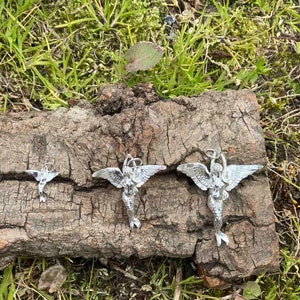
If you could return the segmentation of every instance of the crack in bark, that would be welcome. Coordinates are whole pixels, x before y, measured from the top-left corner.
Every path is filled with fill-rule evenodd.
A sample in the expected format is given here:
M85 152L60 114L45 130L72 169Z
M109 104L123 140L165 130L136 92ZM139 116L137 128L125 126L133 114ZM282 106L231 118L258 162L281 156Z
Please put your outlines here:
M170 142L169 129L169 125L167 121L166 126L166 131L167 145L169 155L171 155L170 146Z
M241 117L238 119L242 119L242 120L244 123L249 133L251 134L252 132L249 127L248 123L245 121L244 117L246 113L244 112L240 109Z

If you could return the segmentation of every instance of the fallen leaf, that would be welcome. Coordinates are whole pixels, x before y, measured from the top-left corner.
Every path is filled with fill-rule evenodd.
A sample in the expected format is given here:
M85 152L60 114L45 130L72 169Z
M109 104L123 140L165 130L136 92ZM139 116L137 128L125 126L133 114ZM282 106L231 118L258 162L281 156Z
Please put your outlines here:
M225 289L231 286L231 284L227 282L224 281L220 278L209 276L206 275L207 272L206 271L204 267L199 264L197 264L197 271L200 278L203 278L205 286L212 288Z
M129 48L125 54L125 59L129 62L125 67L126 71L129 72L135 72L141 70L147 70L153 67L161 58L163 53L162 49L158 46L151 42L139 42Z
M253 281L248 281L245 286L243 292L243 296L247 298L248 299L257 299L261 294L261 289L259 284Z
M44 290L49 290L49 293L52 293L56 291L62 286L65 281L67 277L65 268L63 266L59 265L55 265L45 270L41 275L40 280L39 278L38 288Z

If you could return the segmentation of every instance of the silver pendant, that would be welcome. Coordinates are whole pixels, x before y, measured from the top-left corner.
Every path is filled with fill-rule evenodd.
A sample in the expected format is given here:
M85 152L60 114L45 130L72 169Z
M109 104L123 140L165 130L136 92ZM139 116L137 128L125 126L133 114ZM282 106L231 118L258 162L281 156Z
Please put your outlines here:
M122 199L124 203L127 210L127 214L129 218L129 224L131 229L135 227L140 228L141 224L137 217L136 219L134 208L134 201L135 197L138 192L138 188L142 186L151 176L160 171L167 168L163 165L147 165L143 166L141 158L133 158L129 153L125 159L123 165L122 171L118 168L111 168L111 167L103 169L97 171L92 174L93 177L100 177L106 179L112 183L115 187L119 188L123 188Z
M44 195L43 191L45 186L47 182L49 182L55 177L60 174L54 170L50 170L48 169L48 165L54 165L51 163L46 163L41 170L42 171L32 170L25 170L25 172L31 175L39 182L38 185L38 190L40 201L40 202L44 202L46 201L46 197Z
M230 191L238 185L240 181L263 167L262 165L230 165L228 166L223 152L219 149L210 149L206 151L206 155L211 159L210 166L210 171L203 163L192 163L182 164L177 167L178 170L192 178L195 183L201 190L206 191L208 190L208 205L214 216L214 226L217 245L219 247L223 240L228 246L229 240L227 235L221 231L222 223L223 201L229 197L228 191Z

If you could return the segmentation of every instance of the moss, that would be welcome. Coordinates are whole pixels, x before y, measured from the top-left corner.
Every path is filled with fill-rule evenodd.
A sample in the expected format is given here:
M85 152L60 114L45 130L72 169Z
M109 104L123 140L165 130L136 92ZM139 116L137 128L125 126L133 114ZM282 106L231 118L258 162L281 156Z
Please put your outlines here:
M288 77L298 60L290 38L296 32L297 16L293 5L271 0L267 5L265 1L254 1L245 6L241 1L220 3L216 1L207 2L201 11L195 13L196 19L192 22L187 18L181 19L173 29L173 41L168 40L163 18L168 12L166 3L159 1L118 0L110 1L65 1L11 1L1 10L2 46L1 50L3 59L0 70L8 79L15 79L25 98L36 103L40 101L45 108L54 108L61 105L67 105L68 99L75 97L92 100L95 95L95 90L103 83L124 81L130 85L143 81L151 81L161 96L170 97L178 95L194 95L206 89L221 90L225 88L253 88L259 84L264 87L257 91L267 97L264 108L281 109L287 102L274 100L284 94L288 90L299 90L296 81ZM150 40L165 48L165 55L160 64L151 71L128 75L124 71L124 53L130 45L143 40ZM1 96L8 104L14 102L9 90ZM263 68L257 66L259 59L264 61Z

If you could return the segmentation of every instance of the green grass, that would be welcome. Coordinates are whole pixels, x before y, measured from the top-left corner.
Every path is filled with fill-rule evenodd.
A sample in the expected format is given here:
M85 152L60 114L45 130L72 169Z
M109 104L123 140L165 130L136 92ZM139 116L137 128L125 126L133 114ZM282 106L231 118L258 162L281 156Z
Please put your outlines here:
M102 84L108 82L117 82L124 73L121 58L125 50L139 39L148 40L159 35L159 8L164 9L157 0L150 4L146 1L96 1L38 1L30 0L24 1L18 0L0 4L0 34L1 48L0 73L10 84L14 85L21 97L21 104L32 106L22 98L30 99L32 105L49 109L53 109L59 106L67 106L68 100L72 97L91 100L95 97L95 90ZM1 93L8 95L8 101L12 104L10 97L13 92L10 87ZM2 110L7 110L2 104Z
M228 88L251 88L264 95L265 107L281 108L296 95L300 94L299 87L294 79L298 76L297 67L300 55L296 53L297 42L296 35L299 30L299 15L292 1L248 1L247 6L237 2L231 6L227 0L222 4L216 1L207 1L202 10L194 13L193 18L181 18L174 27L174 38L170 41L161 20L168 12L168 5L160 1L141 1L137 0L109 1L86 0L82 1L8 1L8 5L0 4L1 19L0 24L1 53L0 70L2 75L15 90L11 92L10 87L3 91L2 110L7 110L7 103L15 103L12 94L19 94L21 103L27 108L32 105L49 109L67 105L70 98L80 98L92 101L96 96L95 92L102 83L123 81L130 85L143 81L152 82L160 95L168 97L197 94L206 89L221 90ZM129 75L124 72L124 53L133 43L149 39L164 48L164 56L160 64L152 70Z
M198 10L178 8L175 1L143 0L64 0L52 1L30 0L9 0L0 2L0 112L19 111L30 109L54 109L60 106L68 106L68 102L73 99L95 100L98 89L102 84L124 82L130 86L140 82L151 82L160 96L171 98L180 95L196 95L205 90L216 90L249 88L257 94L261 108L261 122L264 129L269 162L268 167L277 220L277 229L280 235L281 263L279 272L262 274L251 279L261 287L261 295L257 299L300 299L300 266L299 192L300 160L299 156L300 138L300 77L299 4L297 0L202 1ZM206 289L188 260L160 259L112 261L106 266L95 260L72 260L68 258L59 260L67 271L68 277L62 288L52 295L37 288L41 272L56 262L51 259L40 259L32 260L20 258L1 273L0 299L116 299L119 295L127 299L217 299L228 299L234 292L233 287L222 291ZM152 41L164 50L163 59L151 70L127 74L124 70L126 50L137 41ZM171 29L161 22L168 13L174 15L177 21ZM238 292L242 294L245 281L238 283Z

